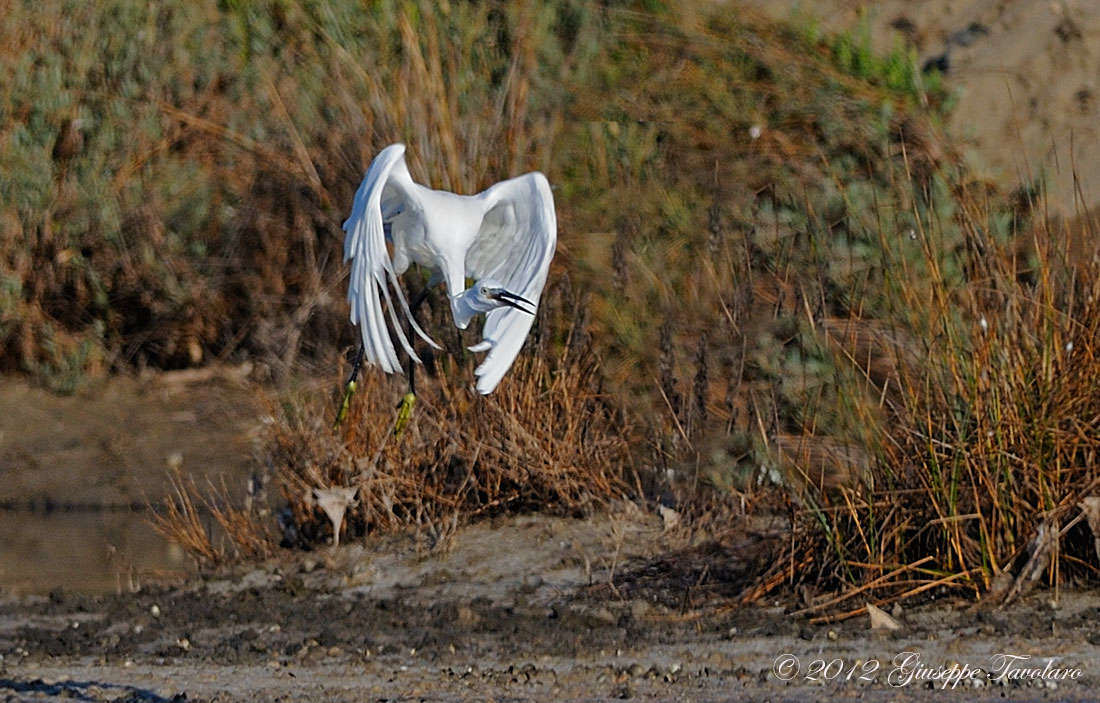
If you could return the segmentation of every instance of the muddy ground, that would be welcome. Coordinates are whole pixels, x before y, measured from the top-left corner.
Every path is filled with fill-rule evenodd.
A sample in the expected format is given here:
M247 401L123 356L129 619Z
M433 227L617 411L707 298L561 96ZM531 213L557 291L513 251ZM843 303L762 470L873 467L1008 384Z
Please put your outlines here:
M1100 685L1100 596L1064 593L1055 606L1048 593L1005 611L972 610L966 602L928 602L900 616L902 631L872 632L864 619L815 626L768 603L734 611L714 607L723 589L740 589L736 570L753 555L722 554L710 563L731 581L708 578L699 562L659 574L650 557L669 539L655 519L632 513L584 520L528 516L468 527L429 552L410 534L309 554L290 555L264 567L115 595L89 596L60 592L4 599L0 606L0 700L167 701L397 701L818 700L827 695L842 700L1098 700ZM942 683L905 679L898 656L918 657L930 670L966 665L982 673L943 691ZM988 678L1004 668L995 654L1031 656L1030 668L1054 670L1059 679ZM799 659L798 675L788 666L782 655Z
M897 632L872 631L865 617L816 626L772 601L737 610L726 606L760 568L762 541L782 525L755 525L755 536L721 551L693 546L679 530L666 531L660 516L632 506L584 519L528 515L467 526L450 535L397 534L310 553L287 552L266 565L197 576L182 563L142 565L163 545L149 532L144 513L122 510L138 496L165 490L168 466L175 461L203 476L243 482L249 471L249 448L259 415L246 387L218 379L198 384L116 378L73 398L58 398L9 378L0 382L0 417L29 417L34 427L2 425L6 507L0 514L0 701L401 701L818 700L826 695L843 700L1100 700L1100 595L1085 593L1042 594L1006 610L973 609L967 601L930 600L906 607ZM123 518L145 538L116 546L114 558L94 544L103 523ZM926 678L954 665L979 672L953 687ZM991 681L1004 667L996 654L1034 657L1014 662L1012 675ZM1046 678L1020 677L1024 667L1047 671Z

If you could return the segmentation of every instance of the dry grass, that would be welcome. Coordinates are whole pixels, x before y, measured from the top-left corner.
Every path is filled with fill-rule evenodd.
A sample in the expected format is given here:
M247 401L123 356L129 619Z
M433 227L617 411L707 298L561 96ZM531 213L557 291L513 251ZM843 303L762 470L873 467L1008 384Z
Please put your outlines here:
M839 353L863 373L880 409L870 437L879 449L877 462L844 460L830 482L814 481L812 473L795 485L800 507L786 558L748 598L754 599L784 584L820 593L800 612L825 622L863 613L862 601L882 605L942 589L1005 603L1041 583L1055 586L1100 575L1100 561L1088 523L1088 504L1100 488L1097 468L1100 368L1100 303L1096 252L1087 219L1072 224L1036 217L1019 223L1020 231L998 241L988 223L994 212L962 190L958 196L963 208L958 218L968 244L960 260L968 274L953 280L942 274L943 252L936 249L941 222L920 233L931 280L898 280L911 332L902 338L922 340L919 354L910 341L899 345L897 333L875 321L830 322L824 331L838 340ZM834 458L814 441L815 451L790 459L804 474Z
M310 547L334 541L332 524L317 498L337 487L354 495L340 521L343 539L386 530L413 528L436 544L468 520L531 509L582 515L627 498L636 482L630 443L637 433L622 411L599 390L599 376L593 353L583 345L553 345L544 340L542 346L530 344L493 396L481 397L472 391L473 376L470 361L440 360L447 368L418 381L417 401L410 420L400 436L394 433L395 403L404 392L402 379L365 369L345 420L334 427L335 393L308 392L273 404L266 438L258 457L269 473L266 480L285 500L281 535L272 534L252 508L234 509L210 498L201 502L240 550L261 557L278 546ZM195 504L196 487L178 476L173 499L157 520L158 529L207 562L217 562L223 555L212 545ZM543 303L552 309L561 297L551 294Z
M626 497L632 475L631 426L622 413L599 390L596 369L587 351L570 352L568 346L557 354L523 353L496 393L484 398L469 391L473 379L469 364L457 364L446 373L418 382L417 401L411 420L400 437L394 435L394 402L401 396L400 383L367 368L345 422L332 430L334 404L330 397L312 398L280 414L264 453L274 481L291 508L300 542L318 543L332 536L313 497L315 489L336 486L357 488L357 500L345 517L346 528L354 535L414 525L438 531L440 525L516 511L539 509L575 514L587 512Z
M172 492L152 514L150 522L154 530L166 539L180 545L202 565L209 567L223 563L228 559L256 559L269 556L272 550L271 533L265 519L268 511L246 498L243 507L234 507L231 491L224 485L209 484L203 490L177 466L170 478ZM226 537L233 550L227 549Z
M172 492L165 502L163 510L153 514L152 525L160 535L181 546L202 563L215 564L223 560L224 552L215 547L197 504L199 492L193 479L182 475L177 469L171 479Z

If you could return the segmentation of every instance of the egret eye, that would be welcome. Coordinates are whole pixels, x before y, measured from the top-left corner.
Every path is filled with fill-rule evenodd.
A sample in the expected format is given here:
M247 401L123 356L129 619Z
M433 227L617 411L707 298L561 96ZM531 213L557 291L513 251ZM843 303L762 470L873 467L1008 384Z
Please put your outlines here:
M481 286L480 291L481 294L487 296L489 293L489 288L486 286Z

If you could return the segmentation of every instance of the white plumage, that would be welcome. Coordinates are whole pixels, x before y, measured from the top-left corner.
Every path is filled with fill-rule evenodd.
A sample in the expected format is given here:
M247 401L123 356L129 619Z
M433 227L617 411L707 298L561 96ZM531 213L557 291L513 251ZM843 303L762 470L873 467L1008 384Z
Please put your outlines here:
M421 186L413 181L404 160L405 145L395 143L382 151L371 163L355 196L351 213L345 224L345 260L352 261L348 293L352 322L360 327L366 360L390 374L402 370L391 336L391 329L406 354L420 363L400 323L398 307L417 335L433 346L440 348L414 320L397 278L413 262L434 270L430 284L442 281L446 285L456 326L464 330L474 314L487 313L482 342L469 348L473 352L490 352L476 370L478 391L485 395L494 389L515 360L532 325L556 245L556 217L549 183L543 174L535 172L497 183L477 195L465 196ZM476 283L467 290L465 284L469 277Z

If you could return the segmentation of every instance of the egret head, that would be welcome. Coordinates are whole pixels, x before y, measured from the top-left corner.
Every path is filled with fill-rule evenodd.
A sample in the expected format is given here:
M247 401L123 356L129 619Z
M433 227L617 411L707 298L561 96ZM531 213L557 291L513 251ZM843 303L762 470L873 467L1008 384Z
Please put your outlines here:
M507 290L502 286L490 281L478 281L474 287L476 297L479 303L486 305L486 311L505 306L512 307L532 315L535 314L535 304L528 300Z
M511 307L531 315L535 314L536 304L525 298L509 291L501 285L489 280L481 280L452 300L452 307L454 312L456 325L461 329L465 329L472 317L477 314L490 312L495 309L502 307Z

